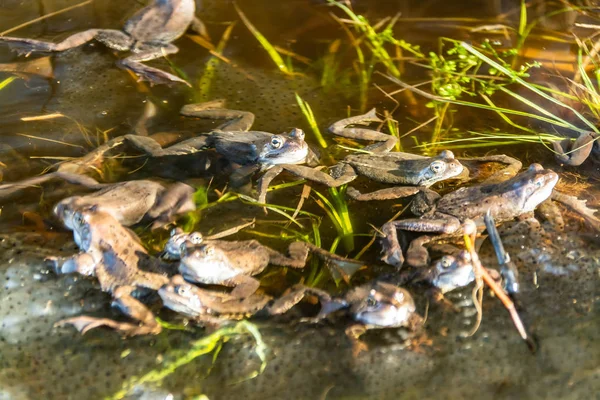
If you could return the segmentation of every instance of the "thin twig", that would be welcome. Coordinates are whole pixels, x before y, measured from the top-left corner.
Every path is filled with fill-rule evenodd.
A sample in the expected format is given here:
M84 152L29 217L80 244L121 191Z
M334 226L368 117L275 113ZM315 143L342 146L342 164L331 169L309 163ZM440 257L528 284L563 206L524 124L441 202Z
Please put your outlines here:
M89 4L95 0L86 0L86 1L51 13L42 16L24 23L9 29L3 32L0 32L0 36L3 36L7 34L15 31L30 25L46 19L69 11Z

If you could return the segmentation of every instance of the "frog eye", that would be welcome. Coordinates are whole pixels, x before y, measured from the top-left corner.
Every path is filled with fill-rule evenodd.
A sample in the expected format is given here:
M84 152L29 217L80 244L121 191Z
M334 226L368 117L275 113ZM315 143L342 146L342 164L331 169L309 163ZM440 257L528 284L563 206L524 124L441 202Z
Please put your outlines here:
M377 300L372 297L367 297L365 301L367 307L375 307L377 304Z
M430 167L431 171L437 174L438 174L444 171L445 169L445 163L441 161L437 160L430 164Z
M452 264L452 259L451 261L450 257L442 257L440 263L443 268L449 268Z
M73 217L74 221L77 225L83 225L84 223L84 219L82 214L78 212L76 213L75 213Z
M276 135L273 135L270 142L270 146L275 149L279 149L283 144L283 140L280 136Z
M202 243L203 239L203 238L202 234L198 232L193 232L195 233L190 234L188 240L193 244L198 244Z
M189 289L187 285L178 285L175 290L178 295L186 297L189 293Z

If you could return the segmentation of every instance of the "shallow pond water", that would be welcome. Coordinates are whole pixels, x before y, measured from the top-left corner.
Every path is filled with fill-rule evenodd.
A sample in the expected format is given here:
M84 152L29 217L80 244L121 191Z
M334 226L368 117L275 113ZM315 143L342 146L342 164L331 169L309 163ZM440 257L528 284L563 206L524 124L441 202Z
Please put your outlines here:
M577 217L567 213L564 231L544 220L540 229L525 230L517 222L502 228L505 245L519 266L522 283L523 318L538 340L539 350L533 354L520 339L501 303L485 292L482 327L472 336L465 335L476 322L470 287L448 296L461 310L451 313L432 303L429 307L424 287L412 287L419 313L428 315L423 343L405 347L402 330L382 330L366 334L369 350L355 357L344 331L350 322L340 318L318 324L302 324L294 317L255 320L266 346L266 368L260 375L248 380L261 366L251 335L241 335L225 342L214 363L208 354L176 369L158 383L139 383L139 378L181 357L207 332L192 325L186 330L165 330L158 336L125 338L101 328L82 336L70 328L54 328L52 324L65 317L83 314L120 318L95 281L72 276L55 277L43 264L44 256L72 254L77 251L70 234L50 218L53 202L79 189L55 183L26 190L0 208L0 399L66 398L105 398L120 393L126 383L137 382L125 395L129 398L158 399L174 398L247 399L386 398L596 398L600 392L600 289L600 250L597 233L585 228ZM190 121L178 115L181 105L224 97L229 107L256 113L255 129L277 133L301 126L314 149L319 147L296 101L295 92L310 104L322 132L333 122L360 111L361 101L355 73L356 55L340 25L329 15L334 9L317 0L240 0L235 3L271 42L307 58L311 62L291 61L299 75L284 76L240 20L232 1L205 0L197 13L207 25L213 43L217 43L230 22L238 21L222 54L230 61L218 63L209 76L206 69L212 54L186 36L176 42L181 52L168 58L193 86L147 86L115 66L116 54L96 43L51 56L54 79L23 74L0 91L0 170L5 183L37 174L66 157L80 157L107 138L131 132L149 100L158 107L157 116L147 123L149 132L181 132L186 135L215 126L210 122ZM354 10L372 22L401 13L393 35L428 51L437 49L439 36L480 42L487 33L469 31L474 26L503 23L518 26L518 1L469 2L353 1ZM57 40L77 31L98 27L117 29L142 3L99 0L15 31L10 35ZM220 191L227 187L227 177L214 171L222 166L216 161L207 173L200 168L208 161L191 157L158 161L131 157L104 171L107 181L152 177L183 180L198 186L208 185ZM588 205L598 206L598 167L590 161L579 167L564 167L540 144L521 144L502 147L454 150L458 154L506 153L527 162L539 162L561 174L561 187L588 200ZM256 238L282 250L287 242L278 238L284 221L280 215L234 200L203 210L198 227L203 232L217 231L243 220L259 219L253 231L240 233L236 238ZM546 39L549 31L562 38L576 19L589 23L589 17L572 12L541 19L525 55L571 73L575 59L572 43ZM367 93L367 106L392 111L402 134L432 117L423 99L396 95L397 104L371 84ZM372 226L380 226L407 203L388 201L377 203L348 202L356 237L352 257L369 242ZM70 0L0 1L0 31L78 3ZM501 123L495 115L463 108L453 113L454 128L463 131L489 128ZM266 290L278 295L289 285L314 276L308 270L265 273L262 278ZM341 40L337 85L322 86L323 59L333 41ZM393 269L381 264L376 243L361 257L370 268L357 273L353 285ZM308 198L303 209L321 216L322 247L329 247L338 233L314 198ZM268 202L295 208L301 195L302 185L270 192ZM424 152L414 144L432 139L430 125L402 139L404 151ZM411 83L428 78L423 70L406 63L403 80ZM320 155L326 166L347 153L332 145ZM24 61L0 43L0 64ZM485 266L497 265L487 243L480 250ZM529 18L552 11L541 3L530 8ZM344 291L343 282L338 290L326 272L320 282L326 289ZM372 80L387 93L397 88L379 76ZM174 323L182 321L176 314L159 310L162 319ZM312 223L303 216L299 230L309 235ZM169 63L158 59L149 64L169 70ZM135 230L146 240L152 235L141 226ZM64 115L49 119L22 120L57 113ZM293 181L294 177L285 174L274 183ZM374 187L360 179L357 188ZM218 193L210 191L209 201L216 201ZM508 40L501 35L493 34L494 41ZM447 192L453 184L435 186ZM13 74L0 72L0 81Z

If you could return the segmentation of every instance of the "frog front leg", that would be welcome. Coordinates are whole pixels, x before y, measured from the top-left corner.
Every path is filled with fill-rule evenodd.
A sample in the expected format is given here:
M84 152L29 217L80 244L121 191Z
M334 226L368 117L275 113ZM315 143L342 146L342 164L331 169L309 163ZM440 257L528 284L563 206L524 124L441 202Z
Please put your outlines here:
M376 109L374 108L365 114L346 118L336 122L328 128L330 132L336 135L348 138L380 142L365 147L363 150L375 152L389 152L396 144L398 140L395 136L379 132L372 129L365 128L347 127L351 125L367 125L372 122L384 122L376 114Z
M223 285L228 286L232 286L235 288L230 292L231 296L241 299L247 298L256 292L260 286L260 282L256 279L249 276L243 275L239 275L224 282L223 281Z
M90 330L102 326L107 326L128 336L151 334L157 334L161 332L162 328L157 322L152 312L142 303L130 294L136 289L130 286L124 286L116 289L113 294L114 299L112 305L120 309L122 313L141 323L137 324L126 322L119 322L106 318L98 318L87 316L82 316L64 319L56 323L55 327L67 325L73 325L82 335Z
M95 272L96 262L90 253L80 253L70 257L48 257L44 260L45 264L53 270L58 275L74 273L78 273L85 276L94 276Z
M561 141L557 141L551 142L556 153L556 158L563 163L570 166L579 166L588 158L593 148L594 143L598 137L597 135L592 132L583 133L573 142L569 139L565 139Z
M347 336L350 340L352 345L353 356L356 357L363 351L368 351L369 346L359 338L366 333L368 329L364 324L354 324L346 328L345 332Z
M355 179L357 175L351 166L344 164L343 171L339 176L334 177L316 168L293 164L284 164L271 167L260 179L258 185L258 203L266 204L266 198L267 190L272 180L284 170L304 179L324 185L328 187L338 187L348 183Z
M150 47L143 51L120 60L117 64L119 67L130 70L138 76L140 80L146 80L153 84L170 84L174 82L179 82L191 87L191 85L186 81L174 75L162 70L142 64L142 62L148 61L163 57L167 55L174 54L179 51L178 47L172 44L160 47Z
M133 39L122 31L106 29L90 29L70 36L58 43L47 42L39 40L1 36L0 42L5 42L20 55L28 55L34 52L59 52L80 46L92 40L96 39L111 48L121 51L129 50L133 44Z
M443 218L434 219L420 218L408 219L397 221L392 221L387 223L382 226L382 231L385 236L382 240L382 251L384 254L381 259L386 263L394 266L399 269L404 264L404 258L398 238L397 230L402 230L406 231L443 234L451 234L457 232L461 227L460 221L456 218L451 216L447 216Z

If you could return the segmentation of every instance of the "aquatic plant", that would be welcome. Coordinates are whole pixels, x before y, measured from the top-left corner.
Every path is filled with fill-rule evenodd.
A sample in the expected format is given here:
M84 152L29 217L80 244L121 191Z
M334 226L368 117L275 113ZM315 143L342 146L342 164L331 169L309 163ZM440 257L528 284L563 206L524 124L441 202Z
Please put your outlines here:
M319 144L323 148L327 148L328 145L320 131L316 120L313 112L308 102L302 99L298 93L295 93L296 100L312 131Z
M212 364L214 365L223 346L227 341L246 334L250 334L253 338L255 343L254 353L259 359L261 363L259 368L248 376L244 377L236 382L252 379L262 373L267 366L266 355L267 348L256 325L246 321L241 321L232 326L225 326L220 328L214 332L198 340L192 342L190 348L183 350L174 350L166 353L163 361L160 366L140 376L134 376L123 382L122 387L119 391L105 398L112 400L122 399L129 395L137 387L145 384L160 385L166 378L175 373L177 369L188 364L199 357L208 355L212 353ZM205 372L204 377L210 375L210 368Z
M283 59L277 50L268 40L250 21L238 6L234 3L235 8L242 21L248 29L266 51L277 67L281 72L287 75L293 75L293 70L292 72L291 66L286 65Z

